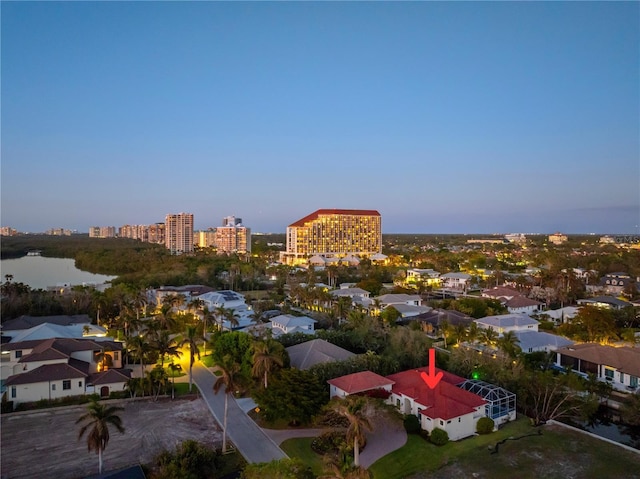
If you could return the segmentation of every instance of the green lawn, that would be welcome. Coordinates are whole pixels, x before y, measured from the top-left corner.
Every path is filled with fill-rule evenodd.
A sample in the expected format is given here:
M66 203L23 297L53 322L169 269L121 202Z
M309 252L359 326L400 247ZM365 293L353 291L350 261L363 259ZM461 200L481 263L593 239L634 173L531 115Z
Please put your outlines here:
M406 445L384 457L372 465L370 469L373 473L375 479L399 479L418 471L435 471L450 461L463 456L476 454L480 451L486 453L488 446L511 436L516 437L532 433L534 429L530 426L528 418L523 418L508 424L500 430L489 435L475 437L455 442L451 442L441 447L434 446L418 435L409 435Z
M370 469L375 479L401 479L415 474L416 478L428 477L436 472L439 478L470 477L474 474L495 479L512 479L516 470L519 478L562 477L600 478L605 477L629 477L629 471L637 471L640 466L640 455L627 452L621 448L560 427L532 428L527 418L521 418L497 432L450 443L441 447L434 446L418 436L410 435L405 446L377 461ZM506 439L504 443L499 445L496 453L495 444Z
M314 438L297 438L285 440L281 445L281 447L290 458L298 458L311 467L315 475L320 475L322 471L322 456L314 452L311 448L311 443Z

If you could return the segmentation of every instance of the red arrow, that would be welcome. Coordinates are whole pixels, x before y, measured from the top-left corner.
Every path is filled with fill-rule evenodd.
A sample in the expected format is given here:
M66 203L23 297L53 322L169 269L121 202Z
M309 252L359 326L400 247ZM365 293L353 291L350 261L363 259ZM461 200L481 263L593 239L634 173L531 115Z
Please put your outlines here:
M443 376L443 372L441 371L436 374L435 371L435 351L432 347L429 350L429 373L421 372L420 376L425 382L429 387L430 389L434 389L439 383Z

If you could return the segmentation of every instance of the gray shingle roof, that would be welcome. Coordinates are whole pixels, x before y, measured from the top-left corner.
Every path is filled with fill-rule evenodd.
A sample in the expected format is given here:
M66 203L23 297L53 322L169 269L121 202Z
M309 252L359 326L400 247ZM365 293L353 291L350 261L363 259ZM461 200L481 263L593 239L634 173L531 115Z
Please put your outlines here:
M340 361L348 359L355 356L355 354L347 350L321 339L315 339L286 348L290 358L291 366L302 370L308 369L314 365L333 361Z

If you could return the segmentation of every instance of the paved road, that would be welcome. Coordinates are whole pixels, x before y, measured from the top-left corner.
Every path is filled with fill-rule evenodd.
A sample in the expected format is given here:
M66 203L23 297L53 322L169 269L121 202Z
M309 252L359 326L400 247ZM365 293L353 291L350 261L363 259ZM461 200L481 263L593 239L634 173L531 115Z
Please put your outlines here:
M247 414L242 411L231 395L228 405L227 432L228 437L247 461L251 463L267 462L288 457L274 442L270 437L265 434ZM213 385L216 379L215 375L201 363L194 364L193 373L193 379L200 391L211 412L218 423L222 426L224 417L224 410L225 394L221 390L217 395L213 393Z

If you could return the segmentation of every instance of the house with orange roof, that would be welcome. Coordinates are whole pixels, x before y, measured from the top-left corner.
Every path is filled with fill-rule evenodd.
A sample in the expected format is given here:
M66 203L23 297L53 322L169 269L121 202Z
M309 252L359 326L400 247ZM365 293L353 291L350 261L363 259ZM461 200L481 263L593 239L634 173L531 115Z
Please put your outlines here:
M421 373L428 373L428 367L422 367L390 375L387 379L394 382L390 396L386 402L394 405L404 414L412 414L418 416L422 429L430 432L436 428L444 429L448 434L450 440L456 441L473 435L476 431L476 426L479 419L485 416L485 406L488 402L477 395L459 388L455 384L464 383L465 379L442 370L444 377L432 390L422 378Z
M388 396L385 402L396 407L403 414L418 416L422 430L430 432L436 428L444 429L448 434L450 440L459 440L475 434L478 420L483 417L491 417L497 425L515 419L515 395L499 387L476 380L468 380L448 372L435 368L436 373L442 372L443 378L433 389L428 386L422 377L422 373L428 373L428 366L394 374L384 377L369 371L360 372L329 380L331 398L336 397L342 398L351 394L371 394L375 391L384 391Z

